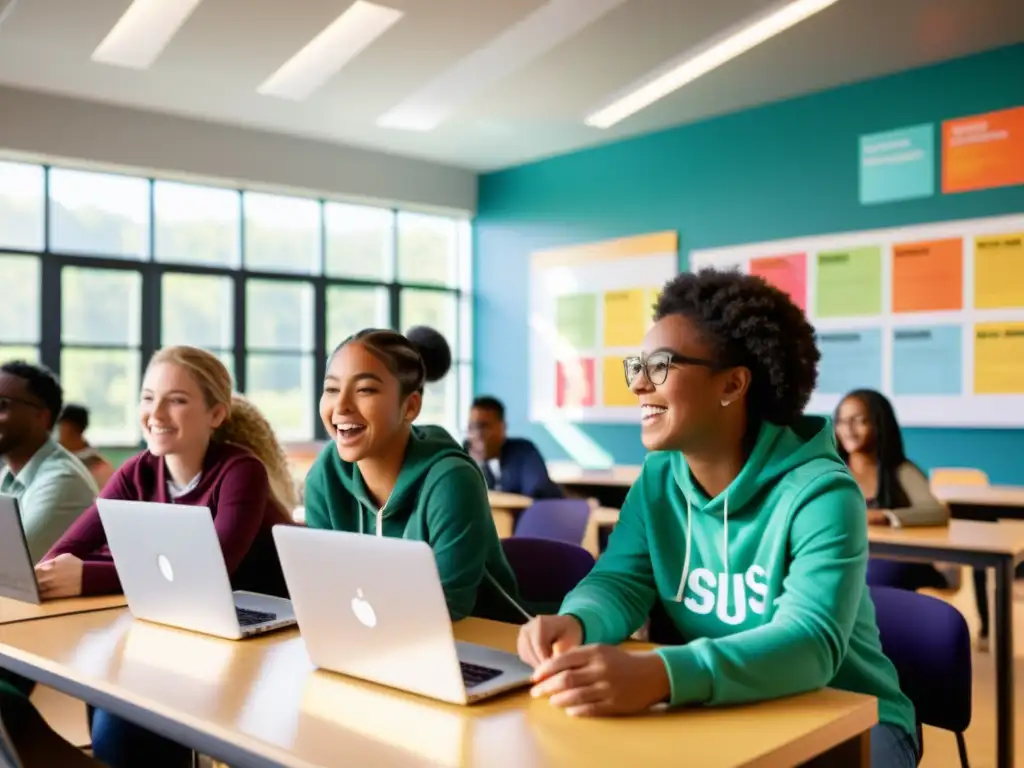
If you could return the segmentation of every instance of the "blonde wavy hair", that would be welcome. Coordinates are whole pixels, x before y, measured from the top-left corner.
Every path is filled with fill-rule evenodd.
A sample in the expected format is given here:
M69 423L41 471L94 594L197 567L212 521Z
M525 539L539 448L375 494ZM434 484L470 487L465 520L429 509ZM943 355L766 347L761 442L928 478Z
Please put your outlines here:
M285 454L266 418L249 400L234 391L229 371L216 356L204 350L189 346L170 346L157 351L150 360L148 367L161 363L170 363L184 368L192 377L202 392L208 408L221 405L227 409L227 417L213 435L213 441L237 445L248 449L263 463L267 470L271 493L275 501L289 517L299 503L298 497Z

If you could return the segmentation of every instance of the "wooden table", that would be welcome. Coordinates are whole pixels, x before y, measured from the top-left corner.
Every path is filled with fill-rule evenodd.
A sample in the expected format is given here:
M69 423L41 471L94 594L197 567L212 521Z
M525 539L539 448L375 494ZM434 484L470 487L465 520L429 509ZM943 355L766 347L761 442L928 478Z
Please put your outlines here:
M952 562L984 569L991 568L995 571L995 657L997 737L997 767L1007 768L1014 763L1014 686L1012 601L1014 569L1024 558L1024 522L1008 520L992 522L953 519L948 527L916 527L900 529L869 527L869 547L871 556L891 559L924 562Z
M498 491L488 491L488 496L495 524L500 538L506 538L512 536L518 515L533 504L533 499L528 496Z
M1024 487L1016 486L984 485L932 485L931 490L934 495L949 506L952 517L993 521L997 519L1011 519L1024 520Z
M297 631L287 630L243 641L228 641L133 620L126 610L72 615L0 628L0 665L103 707L234 766L305 768L334 765L469 766L510 766L679 765L679 761L707 767L788 768L825 754L826 765L866 765L870 729L877 721L877 701L871 697L831 689L746 707L692 709L622 719L575 719L522 691L469 707L454 706L313 669ZM457 638L512 650L518 630L515 626L468 618L455 626Z
M0 625L41 619L70 614L104 610L124 607L127 603L123 595L108 595L110 596L84 597L51 600L47 600L38 605L15 600L8 598L0 597Z

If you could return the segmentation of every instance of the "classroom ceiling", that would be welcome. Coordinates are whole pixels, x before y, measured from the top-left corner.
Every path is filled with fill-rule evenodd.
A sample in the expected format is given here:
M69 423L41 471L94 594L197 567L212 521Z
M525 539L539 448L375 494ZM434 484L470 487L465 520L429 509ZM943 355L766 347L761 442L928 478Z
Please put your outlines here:
M544 0L376 0L405 14L303 102L261 95L256 88L353 2L346 0L202 0L149 69L139 70L94 63L89 57L129 6L131 0L14 0L0 26L0 84L367 148L479 170L495 169L1024 40L1024 3L1019 0L843 0L605 131L585 125L582 117L647 73L773 4L768 0L553 0L563 9L501 50L496 47L452 75L451 68L549 3ZM452 85L439 91L446 98L465 97L433 131L411 131L379 126L377 120L444 74ZM551 19L560 15L572 27L572 13L598 16L558 41ZM471 91L466 76L510 70ZM531 60L512 65L507 57Z

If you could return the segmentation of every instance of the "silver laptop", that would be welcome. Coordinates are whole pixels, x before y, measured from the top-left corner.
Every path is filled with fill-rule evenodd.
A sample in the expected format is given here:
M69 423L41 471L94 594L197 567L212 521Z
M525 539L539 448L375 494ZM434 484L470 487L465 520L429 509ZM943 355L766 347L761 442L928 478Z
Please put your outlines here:
M294 625L295 619L290 600L244 591L233 592L210 510L205 507L99 498L97 502L99 514L130 611L137 618L230 639L239 639Z
M532 669L513 654L455 640L433 552L425 542L277 525L273 533L299 625L310 659L317 667L456 704L467 704L529 683Z
M18 502L15 497L0 495L0 596L35 604L40 604L41 600L32 560L22 522Z

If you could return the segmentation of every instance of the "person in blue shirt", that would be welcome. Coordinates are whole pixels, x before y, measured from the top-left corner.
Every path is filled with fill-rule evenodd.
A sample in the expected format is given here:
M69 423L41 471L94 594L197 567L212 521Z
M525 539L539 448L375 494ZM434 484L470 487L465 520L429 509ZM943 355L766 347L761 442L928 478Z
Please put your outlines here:
M561 489L550 479L545 462L537 447L528 439L507 437L504 406L499 399L489 396L482 396L475 399L472 404L465 448L481 467L489 490L520 494L536 499L563 497Z

